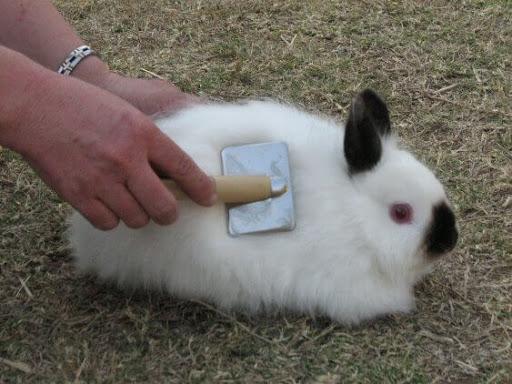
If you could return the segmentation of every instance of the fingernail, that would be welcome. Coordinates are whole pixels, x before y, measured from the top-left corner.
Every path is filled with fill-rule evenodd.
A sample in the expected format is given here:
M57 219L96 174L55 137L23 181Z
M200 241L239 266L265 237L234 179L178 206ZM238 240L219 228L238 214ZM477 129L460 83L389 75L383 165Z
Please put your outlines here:
M215 205L218 199L218 197L217 193L215 193L210 197L209 204L211 206Z
M218 199L218 195L216 192L216 182L214 177L209 176L210 182L211 180L213 192L208 202L210 206L215 205Z

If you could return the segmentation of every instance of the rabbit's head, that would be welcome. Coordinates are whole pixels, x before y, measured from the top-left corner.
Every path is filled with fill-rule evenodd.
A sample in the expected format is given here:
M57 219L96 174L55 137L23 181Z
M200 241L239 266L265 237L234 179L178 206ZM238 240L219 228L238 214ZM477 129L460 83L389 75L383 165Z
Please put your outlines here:
M418 161L408 152L399 148L392 134L388 110L385 103L371 90L365 90L354 99L345 129L344 152L347 163L347 171L362 203L356 209L365 237L378 252L377 266L387 275L405 274L415 281L428 270L428 266L436 259L454 248L458 237L454 216L442 185L430 170Z

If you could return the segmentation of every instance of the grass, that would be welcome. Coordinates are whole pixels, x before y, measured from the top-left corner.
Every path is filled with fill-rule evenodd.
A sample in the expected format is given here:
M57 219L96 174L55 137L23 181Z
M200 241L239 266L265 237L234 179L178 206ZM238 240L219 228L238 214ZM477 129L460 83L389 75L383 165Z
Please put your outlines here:
M215 1L55 0L57 6L80 33L115 70L138 77L149 76L143 68L168 79L185 90L227 100L248 97L270 96L298 103L311 110L343 118L354 92L368 86L379 90L390 103L395 128L417 155L435 169L445 184L456 209L461 235L458 247L417 289L418 309L413 315L389 317L351 329L325 320L287 314L264 317L229 317L202 303L180 301L152 293L128 294L75 274L70 262L69 249L62 236L67 209L34 175L18 156L4 149L0 155L0 382L198 382L352 383L441 382L508 383L512 376L512 129L512 4L508 1L423 2L417 1Z

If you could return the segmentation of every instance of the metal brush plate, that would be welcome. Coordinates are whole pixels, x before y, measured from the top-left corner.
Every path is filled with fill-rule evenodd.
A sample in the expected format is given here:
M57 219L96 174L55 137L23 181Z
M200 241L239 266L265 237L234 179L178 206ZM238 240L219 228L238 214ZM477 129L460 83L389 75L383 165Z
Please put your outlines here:
M228 230L230 235L237 236L244 234L274 231L289 231L295 227L294 207L287 144L282 142L274 142L225 147L221 153L223 175L263 175L279 177L285 180L287 184L287 192L280 196L253 203L232 206L228 207Z

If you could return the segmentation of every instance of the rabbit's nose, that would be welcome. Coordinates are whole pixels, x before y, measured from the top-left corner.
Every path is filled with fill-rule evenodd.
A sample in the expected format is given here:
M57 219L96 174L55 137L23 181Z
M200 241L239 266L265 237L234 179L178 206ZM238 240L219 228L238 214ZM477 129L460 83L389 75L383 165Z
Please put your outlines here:
M458 232L456 228L454 212L445 202L443 202L433 207L433 217L426 239L426 246L428 254L435 256L439 256L452 250L456 245L458 238Z

